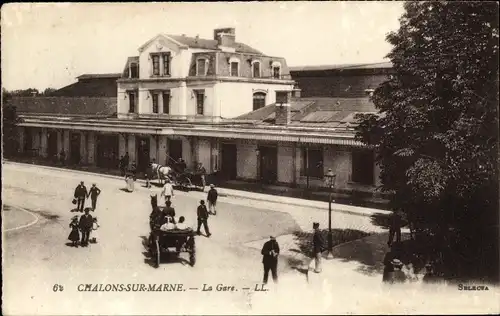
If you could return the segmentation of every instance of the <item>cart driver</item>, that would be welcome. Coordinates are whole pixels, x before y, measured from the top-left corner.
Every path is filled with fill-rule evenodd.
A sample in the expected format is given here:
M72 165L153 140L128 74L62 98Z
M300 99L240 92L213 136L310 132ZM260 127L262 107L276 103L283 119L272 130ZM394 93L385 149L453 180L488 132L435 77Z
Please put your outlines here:
M170 216L166 216L165 218L165 222L160 228L160 230L165 231L172 230L176 228L175 224L173 222L173 218Z

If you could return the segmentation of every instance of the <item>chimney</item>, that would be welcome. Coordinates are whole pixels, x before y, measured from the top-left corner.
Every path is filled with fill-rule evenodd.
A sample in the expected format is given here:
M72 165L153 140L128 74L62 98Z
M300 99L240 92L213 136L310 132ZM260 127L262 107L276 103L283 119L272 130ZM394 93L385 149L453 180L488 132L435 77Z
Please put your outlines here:
M291 121L291 107L290 100L291 102L292 91L276 91L275 117L275 125L288 125Z
M293 89L293 93L292 94L293 98L297 99L301 98L301 89L297 86L296 85Z
M227 47L233 47L235 42L235 28L220 28L214 30L214 40L217 40L218 44L218 46Z

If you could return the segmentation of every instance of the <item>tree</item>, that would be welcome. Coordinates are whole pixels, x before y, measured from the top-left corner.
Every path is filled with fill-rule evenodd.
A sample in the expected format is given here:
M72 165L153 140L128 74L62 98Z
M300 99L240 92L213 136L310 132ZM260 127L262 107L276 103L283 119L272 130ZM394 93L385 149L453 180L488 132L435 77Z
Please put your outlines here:
M434 227L429 231L440 240L449 240L449 231L454 230L458 247L455 252L460 258L451 257L448 261L469 262L468 270L475 269L476 275L487 274L498 276L498 134L498 2L406 2L405 12L401 18L399 31L388 34L387 41L394 46L388 56L392 61L395 73L374 91L373 101L379 110L379 115L362 115L357 134L358 139L375 148L381 171L382 190L392 193L392 209L402 209L411 219Z
M17 124L19 123L19 119L17 115L16 107L10 104L9 100L12 96L12 93L2 88L2 138L3 152L5 157L11 157L15 155L18 151L20 145L17 130Z
M53 88L52 88L48 87L50 88L46 88L43 92L43 95L46 96L50 96L56 91L58 90Z

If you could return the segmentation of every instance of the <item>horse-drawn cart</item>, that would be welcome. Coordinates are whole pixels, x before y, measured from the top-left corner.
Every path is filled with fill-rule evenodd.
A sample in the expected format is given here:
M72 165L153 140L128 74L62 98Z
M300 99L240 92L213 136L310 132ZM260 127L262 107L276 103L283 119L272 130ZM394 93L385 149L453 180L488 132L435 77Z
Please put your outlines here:
M155 266L158 268L160 264L162 255L165 254L174 254L177 258L181 252L185 252L189 253L189 262L191 266L195 266L196 258L195 233L191 228L183 230L176 230L163 231L158 229L152 230L149 240L150 241L149 250L151 255L155 260Z

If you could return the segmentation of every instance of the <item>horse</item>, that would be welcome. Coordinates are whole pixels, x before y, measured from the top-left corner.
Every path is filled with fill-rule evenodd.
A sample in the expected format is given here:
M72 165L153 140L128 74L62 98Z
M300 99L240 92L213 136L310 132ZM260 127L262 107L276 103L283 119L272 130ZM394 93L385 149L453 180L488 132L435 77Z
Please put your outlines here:
M151 163L151 173L152 175L156 175L161 186L163 184L162 180L172 180L172 177L174 172L172 168L167 166L163 166L159 164L155 163Z

